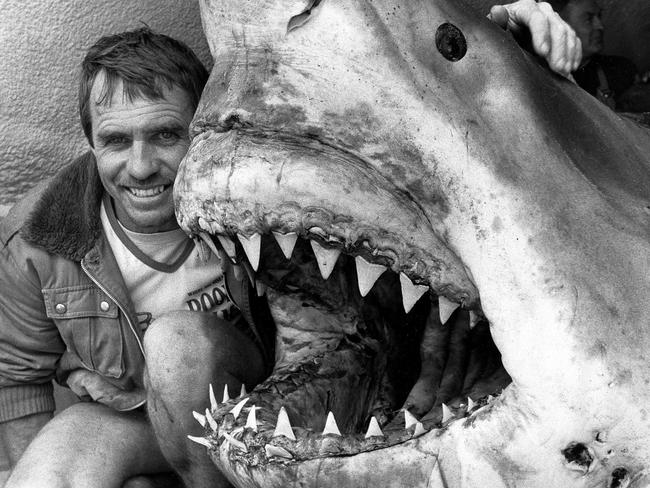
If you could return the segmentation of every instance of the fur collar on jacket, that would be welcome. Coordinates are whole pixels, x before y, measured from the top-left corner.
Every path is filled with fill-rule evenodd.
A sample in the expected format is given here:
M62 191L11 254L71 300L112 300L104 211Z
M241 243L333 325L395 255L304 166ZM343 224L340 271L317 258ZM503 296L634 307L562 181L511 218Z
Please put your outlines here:
M50 253L62 256L79 262L92 247L102 232L102 228L99 213L103 189L97 170L94 156L88 152L57 173L41 193L21 231L21 235L26 242L42 248Z

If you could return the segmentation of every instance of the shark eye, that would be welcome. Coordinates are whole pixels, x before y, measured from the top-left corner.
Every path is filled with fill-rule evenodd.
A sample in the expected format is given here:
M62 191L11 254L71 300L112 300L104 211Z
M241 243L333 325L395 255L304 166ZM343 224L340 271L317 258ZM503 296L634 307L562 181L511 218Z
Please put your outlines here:
M436 32L435 39L436 46L439 52L448 60L453 62L458 61L464 57L467 51L467 45L466 40L462 32L455 25L448 23L444 23L439 26Z

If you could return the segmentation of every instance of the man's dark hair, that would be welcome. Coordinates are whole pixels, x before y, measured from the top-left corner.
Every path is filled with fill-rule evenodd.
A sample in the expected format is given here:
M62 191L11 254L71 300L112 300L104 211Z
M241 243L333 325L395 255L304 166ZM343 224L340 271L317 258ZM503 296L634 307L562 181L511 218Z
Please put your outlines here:
M139 29L101 38L90 48L82 63L78 97L80 118L83 130L88 140L92 146L92 130L90 108L90 96L93 84L99 72L104 72L106 82L98 103L109 103L119 80L122 80L124 93L129 101L142 97L154 100L163 99L164 89L171 89L175 86L183 89L188 95L195 109L207 80L209 73L190 48L183 43L164 35L156 33L147 27Z

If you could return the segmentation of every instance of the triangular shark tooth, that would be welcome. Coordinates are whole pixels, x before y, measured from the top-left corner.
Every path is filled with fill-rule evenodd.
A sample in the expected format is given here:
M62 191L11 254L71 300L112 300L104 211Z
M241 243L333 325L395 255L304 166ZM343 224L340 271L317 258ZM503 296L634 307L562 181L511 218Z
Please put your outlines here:
M210 441L203 437L199 437L188 435L187 434L187 438L192 441L208 448L212 448L213 447Z
M412 438L415 438L419 437L427 432L422 423L418 421L415 425L414 433L413 434Z
M236 262L236 249L235 244L229 237L222 235L218 235L217 237L226 253L233 262Z
M250 409L249 413L248 414L246 423L245 428L249 428L256 432L257 432L258 429L256 417L256 412L257 408L254 404Z
M222 403L225 403L229 401L230 399L228 387L228 383L224 384L223 397Z
M206 426L206 420L205 416L195 411L192 412L192 413L194 417L201 426L204 427Z
M280 446L276 446L271 444L265 444L265 451L267 458L276 457L280 457L286 459L293 459L293 455L288 451Z
M414 425L418 422L417 418L409 411L405 409L403 411L404 413L405 429L407 429Z
M226 433L223 434L223 435L227 442L231 444L233 446L246 453L248 452L246 445L242 442L236 439L231 435Z
M218 403L215 396L214 391L212 384L210 384L209 387L209 394L210 406L211 410L216 410L218 407Z
M333 435L342 436L336 422L335 418L332 412L330 411L327 416L326 423L322 435L333 434Z
M453 312L461 305L454 302L441 295L438 297L439 305L439 313L440 321L442 324L446 324Z
M366 431L365 437L366 439L377 436L378 437L383 437L384 435L381 429L375 416L373 416L370 421L367 432Z
M426 286L413 284L411 280L404 273L400 273L400 279L403 303L403 306L406 313L409 313L415 304L420 298L423 295L430 289Z
M478 324L482 317L477 312L471 311L469 313L469 325L470 329L472 329Z
M468 397L467 402L467 411L468 413L472 411L475 407L476 404L475 403L470 397Z
M205 417L207 421L207 422L213 431L218 432L219 428L218 429L218 424L212 415L209 409L206 409Z
M281 435L295 441L296 439L294 434L285 408L281 406L278 416L276 427L274 432L273 437L276 437Z
M248 402L249 398L245 398L238 403L232 408L230 412L234 417L235 421L238 418L245 404Z
M246 237L241 234L236 234L245 252L249 262L254 270L257 271L259 266L261 245L261 235L258 233L253 233L250 237Z
M285 233L285 234L276 231L272 231L272 235L273 234L286 259L291 259L292 253L295 247L297 241L298 235L294 232Z
M314 253L322 277L326 280L328 279L341 253L341 250L336 248L326 248L321 246L318 242L311 240L310 243Z
M240 388L240 392L239 397L241 398L245 397L247 393L246 391L246 387L244 383L243 382Z
M442 423L444 424L451 420L455 419L455 415L454 414L448 406L444 403L442 403Z
M357 275L358 285L361 296L364 297L368 294L378 279L388 268L385 266L369 262L360 256L356 256L355 259Z

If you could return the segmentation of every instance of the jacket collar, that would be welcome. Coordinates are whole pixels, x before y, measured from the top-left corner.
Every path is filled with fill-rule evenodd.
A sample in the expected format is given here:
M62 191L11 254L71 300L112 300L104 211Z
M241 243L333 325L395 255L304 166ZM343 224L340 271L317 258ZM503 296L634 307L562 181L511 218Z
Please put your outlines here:
M57 173L42 192L21 231L21 235L25 241L42 248L48 252L79 262L92 248L102 232L99 212L103 189L98 173L94 156L88 152Z

